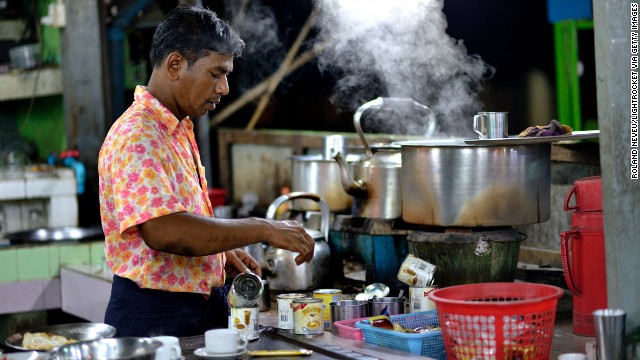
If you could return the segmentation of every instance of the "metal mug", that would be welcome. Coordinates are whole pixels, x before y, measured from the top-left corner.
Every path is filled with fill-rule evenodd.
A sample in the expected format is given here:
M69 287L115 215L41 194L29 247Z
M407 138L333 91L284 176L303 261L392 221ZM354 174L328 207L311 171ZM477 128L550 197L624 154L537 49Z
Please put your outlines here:
M597 356L599 360L623 360L626 358L625 339L626 330L625 332L626 312L621 309L598 309L593 312L593 317L595 328L595 335L597 346Z
M340 153L346 156L346 146L344 137L341 135L330 135L324 137L322 145L323 147L323 160L332 160L337 153Z
M370 315L373 316L381 315L384 309L386 308L389 315L405 314L406 310L406 298L402 297L384 297L380 298L374 298L371 304L371 308Z
M369 316L369 305L368 301L360 300L341 300L330 303L330 307L331 323L342 320L346 320L362 318Z
M473 130L479 135L479 139L493 139L508 138L508 112L479 112L474 117L473 126Z

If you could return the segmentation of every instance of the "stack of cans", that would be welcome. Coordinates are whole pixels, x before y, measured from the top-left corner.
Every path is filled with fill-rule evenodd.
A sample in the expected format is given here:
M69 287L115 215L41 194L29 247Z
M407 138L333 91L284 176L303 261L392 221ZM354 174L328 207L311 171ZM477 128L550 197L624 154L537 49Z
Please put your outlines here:
M434 302L427 297L429 293L438 287L433 284L436 266L411 254L409 254L402 263L397 276L398 280L409 285L410 312L418 312L436 309Z
M259 339L259 309L258 302L264 290L262 279L258 276L250 271L246 271L235 278L232 284L227 297L230 310L228 324L228 328L237 330L242 338L249 340Z

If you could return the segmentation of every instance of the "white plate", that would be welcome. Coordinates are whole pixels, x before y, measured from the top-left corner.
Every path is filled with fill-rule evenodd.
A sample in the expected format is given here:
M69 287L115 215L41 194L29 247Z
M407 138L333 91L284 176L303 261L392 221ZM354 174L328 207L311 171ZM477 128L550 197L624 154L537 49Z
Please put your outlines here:
M600 130L589 130L587 131L574 131L569 135L550 136L528 137L520 137L516 135L513 135L507 138L493 139L482 139L472 138L464 139L464 142L468 144L481 145L518 145L522 144L545 143L565 141L570 141L583 139L598 138L600 133Z
M194 354L201 357L210 358L234 358L244 354L248 351L246 348L242 349L237 352L233 353L219 353L209 352L204 348L200 348L196 350L195 349Z

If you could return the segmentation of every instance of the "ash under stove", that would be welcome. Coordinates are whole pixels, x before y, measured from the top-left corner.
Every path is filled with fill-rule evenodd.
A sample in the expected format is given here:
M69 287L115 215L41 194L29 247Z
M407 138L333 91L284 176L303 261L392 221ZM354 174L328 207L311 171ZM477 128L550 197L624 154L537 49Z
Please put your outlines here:
M330 232L330 241L332 265L337 277L344 276L342 263L346 260L363 261L366 271L366 283L381 282L394 288L403 286L397 279L398 269L408 253L415 255L437 266L434 284L440 287L481 282L514 281L519 255L520 242L527 236L509 227L447 228L410 224L398 219L357 218L348 216L338 216Z

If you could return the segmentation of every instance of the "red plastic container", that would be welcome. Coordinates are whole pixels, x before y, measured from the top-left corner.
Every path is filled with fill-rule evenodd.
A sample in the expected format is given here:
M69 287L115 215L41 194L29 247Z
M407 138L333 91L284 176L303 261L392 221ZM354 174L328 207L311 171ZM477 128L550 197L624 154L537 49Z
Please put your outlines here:
M217 206L222 206L225 204L227 195L227 190L222 188L208 188L208 195L213 209Z
M573 332L578 335L587 336L596 336L592 314L594 310L607 307L606 261L605 256L605 246L602 204L602 180L600 176L577 179L565 198L564 211L577 210L571 213L571 230L560 233L562 262L565 280L573 295ZM569 202L574 194L576 206L569 206Z
M595 331L592 313L598 309L607 308L607 296L605 248L603 231L569 231L561 233L561 251L564 276L568 287L573 295L573 332L578 335L585 336L595 336Z
M573 186L565 197L564 206L564 211L577 210L582 212L597 211L602 211L602 180L601 176L593 176L579 179L575 181ZM575 206L569 206L570 200L575 193Z
M523 283L479 283L446 287L429 293L429 298L435 302L442 331L448 359L473 359L477 358L546 360L550 358L557 302L564 292L558 287L543 284Z
M590 212L574 211L571 215L571 231L589 231L602 232L604 231L603 216L603 212Z

